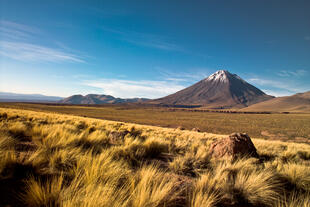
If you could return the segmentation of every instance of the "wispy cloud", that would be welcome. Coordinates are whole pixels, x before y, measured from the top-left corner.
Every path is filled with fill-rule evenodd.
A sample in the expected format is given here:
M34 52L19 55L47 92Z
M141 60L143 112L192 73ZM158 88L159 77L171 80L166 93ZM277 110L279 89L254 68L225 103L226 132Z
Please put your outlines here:
M20 42L0 41L0 55L11 58L16 60L27 61L38 61L59 62L63 61L76 62L80 62L80 63L84 62L81 58L69 53L46 47L38 45Z
M303 76L308 73L307 72L306 70L297 70L293 71L283 70L279 72L278 71L277 75L283 77L292 77L290 76L299 77Z
M183 51L183 49L177 45L175 44L169 43L165 41L160 39L151 38L149 39L141 38L139 39L135 39L137 40L131 39L125 39L127 42L142 46L159 49L163 50L178 51Z
M161 35L156 34L144 33L128 30L121 29L117 29L104 26L101 26L101 29L106 32L112 33L116 36L115 37L122 41L128 42L128 43L139 46L144 47L166 51L172 51L184 53L189 55L193 55L204 59L209 59L215 57L213 56L208 54L200 53L196 51L192 51L172 41L169 37Z
M156 35L147 33L143 33L132 31L122 30L118 29L114 29L106 27L102 27L102 29L106 32L114 33L114 34L118 36L119 39L127 42L133 44L140 46L158 49L162 50L175 51L186 51L182 47L167 40L167 38L159 35Z
M209 69L201 68L192 69L192 72L187 73L183 72L172 72L168 70L161 67L156 67L154 68L159 74L156 79L150 80L142 80L136 81L128 79L123 78L109 79L105 78L101 79L97 79L93 77L87 76L78 76L80 83L86 86L96 88L96 90L101 89L100 93L112 95L116 97L127 98L141 97L148 98L159 98L164 96L169 95L183 89L196 82L205 78L209 75Z
M0 20L0 36L1 34L2 38L19 39L23 39L32 37L34 35L40 34L41 32L40 30L36 28L30 27L29 26L13 22L4 20Z
M266 94L278 97L286 96L290 96L290 95L294 94L294 93L286 91L287 90L275 89L267 89L263 90Z
M260 89L261 89L268 94L276 96L289 95L291 95L300 92L304 92L308 90L307 86L303 86L299 85L295 82L293 82L285 80L279 81L280 80L275 80L260 78L251 78L246 80L248 81L248 82L255 85L258 85Z
M216 71L205 68L195 69L190 70L193 72L187 72L189 73L183 72L172 72L163 68L159 67L155 67L156 71L157 70L164 80L170 81L185 82L193 82L201 80L207 77L211 74L210 71Z
M0 45L0 56L7 57L15 60L26 61L36 61L59 62L76 62L81 63L85 62L82 58L74 54L67 48L53 48L42 45L30 43L35 41L42 33L39 29L25 25L9 21L1 20L0 23L0 38L1 36Z
M152 81L148 80L134 81L130 80L112 79L99 79L101 80L96 80L84 81L83 84L89 86L102 89L102 93L112 95L116 97L127 98L141 97L148 98L159 98L170 94L178 91L184 88L184 86L175 82L165 81Z

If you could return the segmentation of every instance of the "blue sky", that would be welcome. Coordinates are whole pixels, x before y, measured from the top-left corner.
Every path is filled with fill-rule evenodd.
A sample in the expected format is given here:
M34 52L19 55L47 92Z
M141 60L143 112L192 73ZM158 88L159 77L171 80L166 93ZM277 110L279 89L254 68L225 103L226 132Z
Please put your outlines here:
M107 94L122 98L139 97L156 98L175 92L200 80L220 69L224 69L236 74L271 95L282 96L310 90L310 1L261 0L229 1L218 0L210 1L203 0L191 1L180 0L132 1L32 1L0 0L0 92L37 93L47 95L66 96L92 93Z

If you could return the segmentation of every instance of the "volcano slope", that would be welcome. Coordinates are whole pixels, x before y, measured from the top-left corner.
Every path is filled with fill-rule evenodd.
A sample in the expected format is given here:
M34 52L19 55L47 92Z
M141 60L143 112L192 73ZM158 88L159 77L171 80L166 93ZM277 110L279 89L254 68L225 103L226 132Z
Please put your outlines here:
M153 103L163 104L184 105L201 105L207 108L217 108L215 109L224 108L241 108L257 103L268 100L274 97L266 94L262 91L252 85L248 83L237 75L229 72L225 70L220 70L206 78L189 87L175 93L162 98L151 101Z
M309 206L310 202L310 146L306 144L289 143L277 141L269 141L257 139L252 140L258 151L259 158L215 159L208 155L210 145L214 140L226 136L212 134L117 122L72 116L13 109L0 109L0 152L1 156L0 165L0 206L122 206L126 207L165 206L176 207L189 206L193 207L204 206Z

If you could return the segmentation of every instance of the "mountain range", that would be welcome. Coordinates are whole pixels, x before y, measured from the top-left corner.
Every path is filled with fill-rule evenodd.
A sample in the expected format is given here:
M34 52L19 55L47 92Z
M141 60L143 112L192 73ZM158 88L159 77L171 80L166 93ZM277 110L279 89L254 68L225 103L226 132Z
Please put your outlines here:
M125 99L121 98L116 98L110 95L89 94L84 96L82 95L75 95L65 98L53 96L46 96L38 94L20 94L0 92L0 102L6 102L10 101L15 102L54 102L66 104L107 104L130 103L135 103L156 104L170 106L183 105L189 105L212 109L239 109L242 111L270 111L283 112L287 111L292 112L310 112L310 92L300 93L291 96L279 97L276 98L266 94L262 91L244 80L237 75L231 73L226 70L219 70L208 77L186 88L175 93L158 99L134 98Z
M151 100L138 98L128 99L115 98L115 97L108 95L89 94L85 96L79 95L75 95L64 99L59 103L74 104L92 104L115 103L131 103L142 102L155 104L174 105L199 105L210 108L242 108L260 102L275 98L266 94L257 88L251 85L242 79L237 75L224 70L219 70L208 77L189 87L175 93L159 99Z
M53 96L47 96L39 94L23 94L4 92L0 92L0 102L57 102L63 99L63 97Z
M152 103L163 104L186 105L201 105L208 108L242 108L257 103L268 100L274 98L274 97L266 94L262 91L252 85L248 83L237 75L229 72L225 70L220 70L206 78L196 83L195 84L175 93L159 99L153 100Z
M110 95L103 95L93 94L89 94L84 96L82 95L74 95L59 101L59 103L72 104L103 104L108 103L112 104L121 103L138 103L146 101L150 99L142 98L132 98L128 99L116 98Z

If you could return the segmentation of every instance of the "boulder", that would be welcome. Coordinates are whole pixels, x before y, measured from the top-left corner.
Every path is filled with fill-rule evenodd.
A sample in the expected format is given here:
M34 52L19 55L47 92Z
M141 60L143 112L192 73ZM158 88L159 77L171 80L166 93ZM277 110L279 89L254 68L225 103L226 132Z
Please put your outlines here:
M217 140L211 144L209 152L211 156L216 158L227 157L231 157L236 158L234 157L241 156L258 157L257 151L249 136L245 133L234 133L230 135L229 136L229 137L218 140Z

